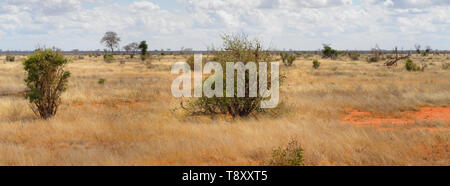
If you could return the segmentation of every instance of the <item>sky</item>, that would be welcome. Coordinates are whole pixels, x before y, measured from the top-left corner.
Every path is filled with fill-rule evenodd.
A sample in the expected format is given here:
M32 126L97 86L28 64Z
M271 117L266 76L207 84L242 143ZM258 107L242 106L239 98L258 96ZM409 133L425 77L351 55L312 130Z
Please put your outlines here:
M265 48L281 50L316 50L329 43L334 48L342 50L369 50L377 45L383 49L391 49L397 46L401 49L413 49L415 44L443 50L450 50L450 0L135 0L0 0L0 50L32 50L38 47L56 47L65 50L102 50L106 47L99 42L106 31L115 31L121 38L121 46L134 42L146 40L151 50L191 48L202 51L212 46L220 48L222 34L244 33L263 42Z

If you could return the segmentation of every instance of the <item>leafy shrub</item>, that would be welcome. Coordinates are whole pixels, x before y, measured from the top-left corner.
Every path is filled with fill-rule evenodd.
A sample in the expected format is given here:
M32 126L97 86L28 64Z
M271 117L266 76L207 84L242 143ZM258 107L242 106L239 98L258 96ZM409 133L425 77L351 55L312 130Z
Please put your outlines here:
M313 60L313 67L314 69L318 69L320 66L320 62L317 60Z
M324 44L323 47L322 54L322 58L327 58L336 59L338 55L338 51L331 48L331 46L329 45Z
M300 145L297 141L297 140L294 139L289 142L287 146L283 148L279 147L273 150L271 160L269 161L269 165L272 166L304 166L305 164L303 156L303 151L304 151Z
M111 54L104 54L103 58L104 56L104 61L108 63L114 62L114 60L115 60L113 55Z
M407 59L405 65L406 70L409 71L421 71L419 70L423 71L424 69L424 67L420 67L415 64L411 59Z
M291 66L297 57L296 54L290 54L285 52L281 52L280 54L282 61L283 64L287 66Z
M15 56L13 56L7 55L6 57L6 61L9 62L14 62L15 60Z
M295 60L296 59L296 55L294 54L290 55L287 59L287 64L285 65L290 66L291 66Z
M98 81L98 84L103 85L104 84L106 80L104 78L100 78Z
M183 107L191 114L195 115L202 114L210 115L219 114L229 114L234 118L238 116L241 117L246 117L253 113L265 111L260 108L261 102L264 98L258 94L257 97L249 97L249 75L248 70L245 74L245 97L237 97L237 81L234 82L235 89L234 90L234 97L213 97L209 98L204 96L188 103L187 108ZM248 39L246 35L225 35L222 37L223 41L223 50L215 52L215 61L221 64L223 69L226 69L226 62L241 62L245 64L248 62L255 62L258 67L258 62L270 62L272 59L270 52L262 48L260 42L257 40L252 41ZM268 71L268 86L271 86L270 78L271 80L270 71ZM223 81L226 82L226 73L223 76ZM259 76L259 71L257 71L257 76ZM226 91L224 89L224 95L226 95Z
M34 54L27 58L23 63L26 74L25 82L27 87L26 97L32 105L31 105L33 112L41 117L41 118L46 119L56 114L60 101L60 96L66 89L70 72L64 70L65 65L70 61L58 50L54 48L52 49L39 49L34 52Z

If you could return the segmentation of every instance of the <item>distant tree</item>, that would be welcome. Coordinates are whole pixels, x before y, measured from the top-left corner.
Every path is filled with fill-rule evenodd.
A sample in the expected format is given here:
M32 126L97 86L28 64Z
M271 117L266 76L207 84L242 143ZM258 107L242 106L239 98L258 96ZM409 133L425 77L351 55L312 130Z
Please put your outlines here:
M431 47L430 46L426 46L426 48L424 52L421 54L424 56L428 56L428 53L429 55L432 51Z
M134 42L132 43L131 43L123 47L123 49L127 52L125 53L130 54L130 58L133 58L136 53L136 52L139 48L139 47L138 43Z
M144 61L146 58L148 46L146 42L147 41L141 41L138 47L141 51L141 59Z
M321 51L322 53L322 58L329 58L333 59L337 58L338 54L338 51L331 48L331 46L326 44L323 44L323 50Z
M418 55L419 53L420 55L421 51L420 53L421 45L417 44L414 45L416 46L414 46Z
M109 31L108 33L107 31L101 40L102 45L103 44L105 44L106 47L110 48L112 53L114 53L114 48L118 48L119 44L119 43L121 40L119 36L115 32Z

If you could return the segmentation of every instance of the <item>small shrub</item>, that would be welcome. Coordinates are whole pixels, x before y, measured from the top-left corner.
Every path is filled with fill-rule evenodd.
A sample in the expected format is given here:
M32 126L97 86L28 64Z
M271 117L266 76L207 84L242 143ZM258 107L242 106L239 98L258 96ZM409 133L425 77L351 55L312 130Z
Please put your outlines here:
M320 62L317 60L313 60L313 67L314 69L318 69L320 66Z
M6 61L9 62L14 62L15 60L15 56L11 56L7 55L6 57Z
M41 118L46 119L56 114L60 101L60 96L66 89L70 72L64 70L65 65L70 61L59 51L54 48L52 49L37 49L34 54L27 58L23 63L26 74L25 82L27 87L26 97L32 105L31 105L33 112L41 117Z
M280 54L282 61L282 63L287 66L291 66L297 57L296 54L291 54L284 52L280 53Z
M409 71L423 71L425 67L420 67L415 64L411 59L407 59L405 65L406 70Z
M294 139L289 142L287 146L283 148L279 147L273 150L271 160L269 161L269 165L272 166L305 166L305 162L303 155L303 151L304 151L300 145L297 141L297 140Z
M104 54L103 58L104 56L104 61L108 63L111 63L115 61L113 60L115 60L113 55L111 54Z
M295 60L296 59L296 55L294 54L290 55L289 56L287 59L287 64L285 65L290 66L291 66Z
M104 84L106 80L104 78L100 78L98 81L98 84L103 85Z

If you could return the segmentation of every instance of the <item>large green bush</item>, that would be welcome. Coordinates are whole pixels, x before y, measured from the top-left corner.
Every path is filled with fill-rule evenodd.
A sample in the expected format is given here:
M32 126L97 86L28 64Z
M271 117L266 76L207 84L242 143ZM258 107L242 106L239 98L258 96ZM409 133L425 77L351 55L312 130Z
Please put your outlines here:
M255 112L265 111L260 108L261 102L264 98L258 94L257 97L249 97L249 75L248 70L245 74L245 97L237 97L237 91L236 72L235 70L234 97L213 97L209 98L204 96L188 103L186 110L192 114L204 114L208 115L221 114L228 114L233 117L245 117ZM262 48L261 43L257 40L251 40L245 35L225 35L221 38L223 39L223 49L219 51L214 52L214 61L218 62L222 65L222 69L226 69L226 62L243 62L244 66L248 62L255 62L258 67L259 62L273 62L272 57L269 51ZM270 87L271 76L268 69L268 86ZM223 82L226 82L227 74L223 74ZM227 95L225 89L223 95ZM259 76L259 71L257 71L257 76Z
M25 82L27 87L26 98L28 99L35 114L39 115L41 118L46 119L56 114L60 101L60 94L65 91L67 87L68 79L70 76L70 72L64 70L65 65L69 62L69 59L65 58L59 50L54 48L52 49L37 49L34 54L27 58L23 63L26 74Z

